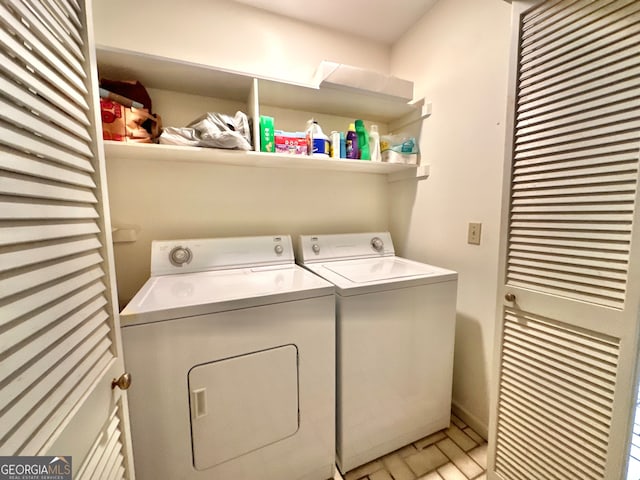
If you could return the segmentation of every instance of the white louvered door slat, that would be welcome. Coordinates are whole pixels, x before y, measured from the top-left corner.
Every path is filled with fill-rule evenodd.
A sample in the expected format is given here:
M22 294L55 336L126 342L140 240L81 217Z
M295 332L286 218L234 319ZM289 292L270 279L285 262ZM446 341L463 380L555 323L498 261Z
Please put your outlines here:
M95 252L91 252L80 256L73 257L68 260L57 262L52 265L29 269L23 273L19 273L11 277L10 281L5 279L0 279L0 298L2 298L30 289L43 284L52 279L58 279L70 275L75 274L83 270L103 262L103 259L99 253Z
M62 148L59 148L33 135L26 133L15 127L7 125L0 121L0 135L3 139L4 144L9 147L20 150L24 150L50 161L71 167L86 172L94 172L89 160L81 155L75 153Z
M640 234L635 226L640 224L639 197L640 143L640 2L633 0L513 0L514 38L512 81L513 106L508 118L512 129L504 171L509 183L504 193L501 256L504 284L500 290L494 391L497 401L491 416L488 478L492 480L625 480L631 413L634 408L640 315Z
M22 202L17 201L15 202L7 202L0 205L0 218L15 219L62 219L97 218L99 215L93 206L72 205L55 205L48 203L43 203L35 201L31 202L24 201Z
M537 38L532 35L531 29L528 30L529 34L522 42L522 53L524 57L532 51L539 51L543 54L548 49L553 49L557 41L578 30L587 26L595 21L607 16L614 12L634 3L636 0L611 0L606 4L588 4L576 11L570 16L565 16L565 21L556 21L553 32L547 33L543 39Z
M49 370L53 360L65 352L70 351L73 346L80 344L83 338L101 326L107 317L107 313L103 310L97 313L90 313L96 306L101 307L99 299L83 308L60 324L50 330L50 340L38 339L32 343L33 349L42 353L39 359L34 363L15 381L10 383L2 389L2 399L0 403L3 409L22 392L32 385ZM7 366L2 376L3 381L23 366L25 360L29 360L23 352L17 352L6 359ZM82 319L79 315L85 315ZM91 320L85 321L86 317Z
M53 180L62 183L91 188L97 187L89 173L54 164L43 159L33 157L27 154L14 151L0 146L0 169L12 172L19 173L42 179Z
M609 10L609 14L598 19L596 15L588 15L582 18L590 21L584 21L581 26L576 22L574 27L573 16L568 17L570 28L560 29L554 32L560 36L555 42L549 43L549 36L541 37L529 36L533 46L540 47L527 51L523 50L521 58L521 78L523 82L530 76L538 74L541 70L558 67L564 61L574 61L623 37L630 25L640 20L638 2L631 2L626 7ZM617 2L617 6L625 2ZM581 10L588 12L589 8ZM624 23L618 20L624 18Z
M86 94L87 90L82 77L74 72L65 61L59 59L54 50L48 48L48 42L44 43L25 25L17 18L12 15L7 8L0 4L0 16L7 25L8 29L20 36L22 40L31 50L35 50L41 52L43 57L52 68L53 68L69 82L80 91Z
M85 57L80 43L73 40L68 32L52 17L44 6L41 1L27 0L22 0L27 6L37 17L39 22L42 22L42 26L46 28L59 39L66 49L67 49L76 56L79 60L84 61Z
M91 125L85 111L72 102L65 96L60 93L47 82L34 74L30 70L21 68L18 61L0 51L0 69L6 77L14 79L21 83L30 85L30 89L41 97L68 114L72 123L77 120L86 126Z
M45 262L63 257L96 249L99 249L101 245L99 239L94 236L87 238L83 238L76 240L67 240L54 243L50 243L44 246L32 246L27 252L18 250L9 250L5 253L0 253L0 271L4 271L21 267L41 262Z
M41 2L45 7L50 15L54 17L58 24L62 26L71 37L81 45L83 42L82 37L77 27L61 9L55 0L42 0Z
M530 87L521 89L521 100L528 102L517 107L518 119L524 118L548 112L553 107L560 109L565 108L567 104L579 104L583 102L596 100L599 92L603 94L602 88L610 88L613 95L628 86L632 86L638 70L638 52L630 56L629 51L634 52L638 45L619 45L611 48L612 52L610 60L615 56L621 57L622 61L611 63L605 63L596 68L577 73L576 72L566 73L555 78L553 83L532 83Z
M113 440L119 436L121 421L120 417L121 409L121 405L116 405L115 409L111 412L110 418L103 428L102 434L98 440L93 444L87 456L87 460L82 467L79 473L81 478L92 479L122 478L122 474L120 465L122 464L122 456L118 446L118 442ZM105 474L105 470L111 471ZM99 472L101 476L97 476Z
M63 223L42 225L38 224L34 225L13 224L7 223L3 229L3 236L0 240L0 246L31 242L82 236L99 233L99 228L95 222L73 222L69 221Z
M32 29L35 35L39 37L44 42L51 46L57 54L61 56L68 65L79 75L83 78L86 78L86 74L83 69L82 62L70 52L65 47L52 32L51 32L43 25L26 5L19 0L9 0L9 4L13 10L19 13Z
M113 259L102 147L95 61L89 4L72 0L2 0L0 6L0 455L72 455L75 479L96 478L134 479L128 430L128 416L125 393L108 387L123 371L117 306L114 296ZM109 437L106 450L102 438L108 424ZM85 465L95 466L90 472Z
M74 135L76 135L87 142L91 142L91 138L82 124L66 116L56 109L51 107L48 103L33 95L26 95L19 87L3 78L0 78L0 88L6 95L14 98L18 104L21 104L33 112L37 112L40 117L56 124L56 126L63 128ZM79 151L87 154L86 147Z
M33 314L29 322L24 322L13 328L11 341L16 342L24 341L42 329L56 322L56 315L62 311L67 314L71 311L70 307L77 308L81 303L89 300L104 291L104 287L101 283L96 281L104 275L101 269L94 269L77 276L73 276L67 280L39 291L38 294L20 298L2 307L0 312L5 318L12 319L19 318L31 313ZM3 341L0 345L0 351L4 352L13 344ZM39 313L35 313L44 306L56 301L55 306ZM66 300L57 300L64 297ZM3 320L5 324L11 323Z
M72 100L75 104L84 109L89 109L83 95L84 92L79 92L76 88L65 81L66 79L49 66L34 53L33 53L25 46L5 31L0 29L0 44L8 51L13 51L16 55L17 59L26 63L30 69L43 72L43 74L46 78L50 78L55 85L60 85L60 90Z
M26 111L21 107L15 107L13 98L10 102L6 101L0 101L0 118L17 126L21 128L37 129L40 136L51 142L53 142L84 156L91 157L91 151L85 142L80 141L76 137L57 127L44 119L34 118L32 111Z

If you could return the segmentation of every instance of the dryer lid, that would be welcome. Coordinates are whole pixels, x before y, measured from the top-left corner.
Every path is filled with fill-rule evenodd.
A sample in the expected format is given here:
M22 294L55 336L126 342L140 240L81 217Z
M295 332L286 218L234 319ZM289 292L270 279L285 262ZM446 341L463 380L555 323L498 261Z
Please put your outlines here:
M122 325L125 326L239 309L333 294L333 285L294 264L274 266L246 268L175 275L166 275L151 277L129 303L121 313Z

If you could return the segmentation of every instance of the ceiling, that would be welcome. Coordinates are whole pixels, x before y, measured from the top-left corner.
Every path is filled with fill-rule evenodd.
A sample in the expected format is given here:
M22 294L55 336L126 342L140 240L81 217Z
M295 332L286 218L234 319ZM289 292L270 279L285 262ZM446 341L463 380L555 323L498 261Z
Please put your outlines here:
M308 3L297 0L234 0L237 2L271 12L324 27L356 35L389 45L395 43L412 25L416 23L431 6L439 0L320 0Z

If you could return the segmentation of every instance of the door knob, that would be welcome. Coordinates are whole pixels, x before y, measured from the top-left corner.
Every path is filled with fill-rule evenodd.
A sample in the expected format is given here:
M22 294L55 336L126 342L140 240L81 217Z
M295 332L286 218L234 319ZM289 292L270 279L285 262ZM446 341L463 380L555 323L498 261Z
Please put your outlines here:
M113 390L116 386L122 390L127 390L131 385L132 378L130 373L123 373L117 380L113 378L111 385L111 387Z
M516 298L515 294L511 293L507 293L506 295L505 293L505 300L509 302L513 302L517 299Z

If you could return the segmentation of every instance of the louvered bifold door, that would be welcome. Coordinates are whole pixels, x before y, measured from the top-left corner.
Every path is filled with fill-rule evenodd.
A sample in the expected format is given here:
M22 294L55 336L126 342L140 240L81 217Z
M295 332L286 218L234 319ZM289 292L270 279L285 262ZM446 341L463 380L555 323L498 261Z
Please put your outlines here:
M506 480L614 480L622 477L637 354L639 281L638 188L640 137L640 3L636 0L551 0L539 2L513 2L519 43L513 78L512 138L506 171L511 184L505 193L502 249L504 281L500 299L499 354L496 363L495 408L492 418L493 448L490 469L493 475Z
M98 146L96 142L95 79L91 75L85 5L74 0L0 0L0 396L0 455L33 455L42 453L94 385L116 357L108 269L105 227Z

